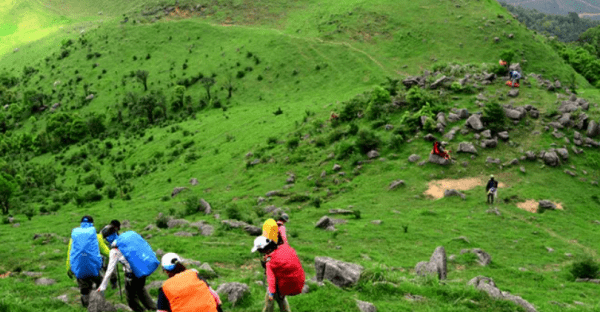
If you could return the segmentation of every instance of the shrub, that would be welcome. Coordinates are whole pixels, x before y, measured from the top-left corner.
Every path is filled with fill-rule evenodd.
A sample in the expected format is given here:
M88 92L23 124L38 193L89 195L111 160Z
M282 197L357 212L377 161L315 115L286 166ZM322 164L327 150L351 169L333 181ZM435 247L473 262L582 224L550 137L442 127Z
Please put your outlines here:
M367 106L368 100L364 95L359 95L344 103L343 107L339 115L338 119L341 121L350 121L357 118Z
M266 214L266 212L263 208L259 206L255 206L254 209L254 211L258 218L262 219Z
M245 74L245 72L243 71L238 71L236 75L236 79L237 78L239 79L244 78Z
M313 198L312 203L314 207L315 205L315 208L320 208L321 204L321 199L320 197L317 197Z
M105 183L102 179L98 178L94 183L94 185L96 188L97 189L101 189L105 184Z
M186 198L184 202L185 208L184 213L185 211L185 216L191 215L197 212L200 206L199 204L200 200L198 196L196 195L191 195Z
M112 186L111 186L106 189L106 193L108 198L111 199L115 198L118 192L118 189L116 187Z
M267 140L267 144L269 145L273 145L277 144L278 140L278 138L276 137L269 137Z
M94 173L92 173L84 178L83 181L85 185L89 185L94 184L95 181L99 179L99 177Z
M242 220L242 215L240 210L236 204L228 204L226 207L226 208L225 212L228 218L228 219L241 220Z
M82 166L82 168L86 173L92 170L93 168L90 162L85 162Z
M286 204L300 202L305 202L310 200L311 199L310 196L301 194L295 194L291 196L286 200Z
M155 223L158 228L164 229L168 228L168 225L169 217L164 214L163 214L158 217L157 218Z
M586 278L593 279L597 277L600 269L598 264L591 257L587 257L583 259L574 263L570 270L571 275L575 278Z
M357 219L361 219L361 211L357 209L358 210L353 210L353 214L356 220Z
M27 217L30 222L32 218L36 213L35 209L33 207L29 206L22 210L22 213Z
M355 145L345 141L338 143L336 150L336 158L339 160L347 159L351 157L356 151L356 149Z
M503 131L506 122L506 118L504 110L497 102L491 102L484 107L484 111L483 115L482 120L487 126L487 128L494 132L499 132Z
M327 143L325 139L326 138L320 137L319 137L315 139L315 146L318 147L325 147Z
M85 201L90 202L94 202L101 201L102 199L102 195L96 190L91 190L87 192L86 192L84 196Z
M283 113L283 112L279 106L278 110L276 110L273 114L277 116L278 115L284 114Z
M192 162L200 158L196 153L192 151L187 154L186 154L185 158L185 162L188 163Z
M351 123L347 132L350 135L356 135L358 133L359 129L358 125L354 123Z
M399 150L404 140L403 136L398 134L392 134L390 138L390 141L388 147L393 150Z
M287 148L291 150L295 150L299 145L299 139L296 137L294 137L286 142L286 144Z
M460 93L462 91L462 87L460 83L456 81L454 83L453 81L450 87L450 88L453 92Z
M361 153L365 154L372 150L376 149L380 146L381 142L380 138L372 132L363 129L358 132L358 138L356 142L356 146L357 146Z
M328 137L328 141L331 145L332 144L344 137L344 132L338 129L334 129L329 135Z

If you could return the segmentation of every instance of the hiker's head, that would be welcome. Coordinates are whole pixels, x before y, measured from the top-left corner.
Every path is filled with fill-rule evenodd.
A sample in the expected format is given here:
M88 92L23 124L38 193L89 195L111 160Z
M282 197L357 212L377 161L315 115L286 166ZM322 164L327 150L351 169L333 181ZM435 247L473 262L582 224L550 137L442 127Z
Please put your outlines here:
M101 233L104 239L110 244L112 244L118 237L117 231L115 227L111 225L108 225L101 230Z
M110 226L111 225L115 228L117 232L119 232L121 227L121 223L117 220L115 219L110 222Z
M490 179L493 180L494 180L494 175L490 175Z
M274 241L263 236L259 236L255 239L254 243L254 247L251 250L252 253L258 251L263 254L269 253L277 248L277 243Z
M87 215L82 217L80 225L83 228L92 227L93 225L93 218L91 216Z
M169 277L171 277L186 270L186 268L181 262L181 258L175 253L168 253L162 256L161 263L163 270L167 273Z
M289 217L286 213L282 213L281 216L280 216L278 221L280 221L286 223L289 221Z

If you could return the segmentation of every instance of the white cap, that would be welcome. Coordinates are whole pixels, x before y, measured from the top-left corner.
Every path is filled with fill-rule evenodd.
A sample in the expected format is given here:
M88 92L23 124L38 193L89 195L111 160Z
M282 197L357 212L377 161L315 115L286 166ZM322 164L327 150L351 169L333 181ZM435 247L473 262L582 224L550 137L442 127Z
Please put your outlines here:
M174 269L177 262L181 262L181 258L175 253L168 253L162 256L161 262L162 266L165 270L170 271Z
M272 241L263 236L259 236L255 239L254 244L254 246L251 251L253 253L260 249L262 249L266 247L266 246Z

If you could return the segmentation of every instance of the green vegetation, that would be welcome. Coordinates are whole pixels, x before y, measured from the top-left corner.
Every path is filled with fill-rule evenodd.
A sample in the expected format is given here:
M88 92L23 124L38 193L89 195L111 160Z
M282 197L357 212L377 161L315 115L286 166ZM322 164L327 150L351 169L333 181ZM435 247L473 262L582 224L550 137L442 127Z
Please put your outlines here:
M210 264L218 274L209 276L214 287L233 280L249 284L252 293L234 307L227 301L224 308L229 311L260 311L265 289L255 283L264 275L255 254L250 253L253 237L219 222L227 218L259 226L271 215L264 208L272 204L289 214L290 244L297 250L309 279L315 275L314 256L326 256L363 265L366 271L358 284L342 290L327 282L321 287L311 283L307 294L289 298L293 311L357 311L355 299L372 302L382 311L516 311L515 304L495 300L465 284L476 275L490 276L501 289L521 296L542 311L561 311L575 300L585 303L576 309L596 311L597 288L592 284L574 282L573 277L593 276L596 251L597 187L589 183L600 178L597 148L585 147L582 155L571 154L559 169L524 160L517 166L486 164L486 157L500 158L503 163L532 151L568 144L542 129L559 114L556 93L547 91L536 79L524 79L518 98L507 98L503 79L485 85L473 76L500 71L498 58L521 64L525 76L535 73L560 80L590 102L587 118L598 121L600 92L587 81L596 82L572 62L566 63L553 42L524 28L495 1L468 2L408 1L215 1L196 10L199 1L179 1L179 10L167 10L175 1L137 1L120 4L103 1L62 1L71 6L66 29L49 34L40 28L45 39L20 46L18 52L3 46L0 62L0 202L3 212L0 272L39 271L58 282L49 286L36 286L33 278L23 276L0 278L0 311L80 311L73 282L63 274L68 238L83 214L93 215L98 230L112 219L130 220L130 228L147 237L152 247ZM479 155L451 154L456 163L443 169L430 163L422 166L406 161L414 153L427 160L432 143L422 139L428 132L439 138L438 113L449 115L454 107L481 113L485 127L495 133L508 129L511 141L500 141L495 149L478 148ZM499 189L498 215L488 213L482 184L464 192L467 199L449 198L433 200L424 195L430 180L487 176L493 173L509 187ZM457 260L448 262L448 281L414 277L414 264L428 259L436 246L444 246ZM543 118L513 122L504 117L503 104L536 106ZM547 199L563 203L563 209L536 215L515 206L526 199ZM193 227L169 228L170 217L214 226L213 236L173 236L180 231L198 232ZM331 209L347 207L353 213L342 216L333 233L314 228L314 223ZM455 151L459 142L475 142L474 132L463 131L465 120L447 121L444 132L459 127L448 149ZM481 267L472 253L460 255L463 248L482 248L494 258L490 266ZM32 16L56 16L56 11L17 2ZM422 75L427 88L404 85L407 76ZM198 211L201 197L212 205L212 215ZM579 177L570 178L562 170L573 165ZM389 191L391 181L405 180L405 186ZM34 234L54 233L54 239L32 239ZM118 302L118 292L106 290L107 299ZM63 294L69 295L69 305L52 298ZM148 282L166 278L156 271ZM572 140L573 128L560 130ZM174 187L189 188L172 197ZM452 239L461 236L468 237L468 243ZM596 66L583 59L583 68ZM465 83L458 82L467 75L473 77ZM9 36L25 36L18 30ZM278 189L276 197L265 194Z

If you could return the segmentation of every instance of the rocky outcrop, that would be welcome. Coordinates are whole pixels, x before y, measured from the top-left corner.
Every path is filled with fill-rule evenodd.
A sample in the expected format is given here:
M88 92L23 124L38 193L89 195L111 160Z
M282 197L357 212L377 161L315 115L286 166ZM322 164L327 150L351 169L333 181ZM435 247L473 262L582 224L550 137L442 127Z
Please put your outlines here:
M443 246L438 246L435 250L430 258L429 262L424 261L416 264L415 270L416 274L422 276L431 275L435 275L441 280L446 279L447 275L447 259L445 250Z
M338 287L344 287L356 284L359 280L364 269L362 266L355 264L341 261L328 257L315 257L315 264L316 278L317 282L321 282L324 280L328 280Z
M594 121L593 120L589 122L587 129L586 135L591 138L594 137L598 136L600 133L600 129L598 125L599 124Z
M404 186L405 184L404 180L397 180L395 181L394 181L390 184L389 189L390 190L396 189L396 188L400 186Z
M483 124L480 119L480 116L478 115L472 115L467 119L466 123L468 126L477 131L483 130L484 129Z
M477 151L473 144L469 142L460 142L459 145L458 152L467 153L477 154Z
M88 312L116 312L117 310L110 302L106 301L101 293L96 291L91 291L89 295L89 297Z
M221 295L226 295L229 302L234 306L239 301L247 294L250 295L250 289L247 284L235 282L227 283L220 285L217 289L217 293Z
M554 210L556 209L556 205L552 202L548 200L540 200L538 204L540 209Z
M461 197L463 200L466 199L466 195L454 189L448 189L444 191L444 197L448 197L457 196Z
M419 155L415 154L413 154L409 156L408 161L412 163L419 161L421 159Z
M528 312L537 312L534 306L525 300L518 296L513 295L506 291L500 291L494 282L492 278L481 276L477 276L469 281L466 285L473 286L479 290L486 292L491 297L500 300L507 300L513 302L518 305L524 308Z
M181 192L188 189L187 187L175 187L172 192L171 197L175 197L177 195Z
M492 260L492 257L486 252L481 249L477 248L473 248L475 249L465 249L461 250L460 254L471 253L476 254L478 258L478 263L483 266L486 266L490 264ZM492 213L496 213L498 215L500 215L499 211L497 209Z
M430 153L428 162L440 165L448 165L452 162L451 161L440 156L436 154L431 154Z

